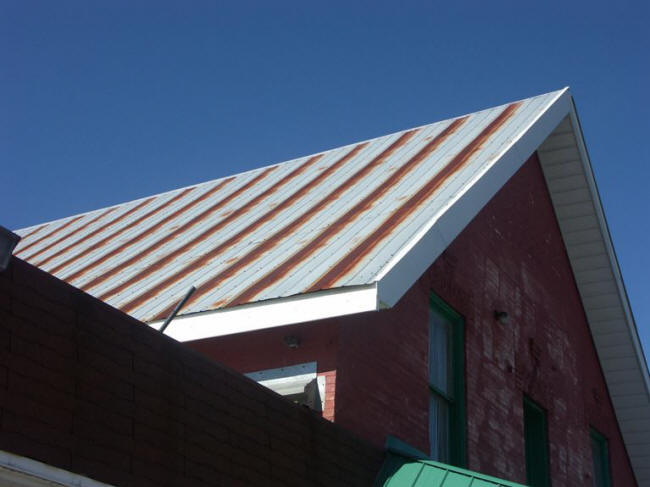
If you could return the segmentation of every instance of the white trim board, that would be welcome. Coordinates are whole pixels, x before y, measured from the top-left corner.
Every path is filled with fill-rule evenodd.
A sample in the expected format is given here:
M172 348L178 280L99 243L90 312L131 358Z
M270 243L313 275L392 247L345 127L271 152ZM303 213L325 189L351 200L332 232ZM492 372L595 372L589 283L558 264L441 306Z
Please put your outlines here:
M574 104L572 102L568 114L537 151L577 286L619 425L638 484L643 487L650 487L650 465L648 454L650 450L650 380L646 361L644 356L607 225Z
M164 333L179 341L183 342L275 327L364 312L377 310L377 285L373 285L348 287L248 304L233 308L181 316L174 319ZM149 324L158 330L164 321L157 321Z
M0 451L0 484L25 487L65 486L72 487L111 487L111 485L104 483L25 457L1 450Z

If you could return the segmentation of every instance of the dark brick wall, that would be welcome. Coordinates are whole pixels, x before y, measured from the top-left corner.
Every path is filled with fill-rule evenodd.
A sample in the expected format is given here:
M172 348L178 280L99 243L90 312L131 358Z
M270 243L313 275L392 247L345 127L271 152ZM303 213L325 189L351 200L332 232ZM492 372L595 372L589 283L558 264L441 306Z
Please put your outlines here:
M370 485L381 464L383 453L303 407L296 406L226 367L213 362L106 305L14 257L10 268L0 275L0 449L22 455L105 482L121 486L201 485Z

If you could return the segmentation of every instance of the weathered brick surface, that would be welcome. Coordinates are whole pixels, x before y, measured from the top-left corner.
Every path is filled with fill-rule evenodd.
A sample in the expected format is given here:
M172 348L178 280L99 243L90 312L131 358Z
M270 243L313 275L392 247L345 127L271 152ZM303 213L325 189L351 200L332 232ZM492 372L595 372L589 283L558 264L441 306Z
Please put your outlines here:
M312 412L293 404L234 371L212 361L72 287L14 257L8 270L0 274L0 448L119 486L323 485L325 478L336 479L336 485L371 485L383 459L383 452ZM334 377L332 362L321 373ZM333 395L326 407L333 412ZM327 333L319 334L321 342L328 339Z
M589 441L589 426L595 427L609 439L612 473L615 485L636 485L629 463L547 191L536 157L532 157L486 206L393 309L340 320L337 359L336 422L380 446L386 434L394 434L420 448L427 450L427 300L432 290L465 317L467 436L468 468L500 477L525 482L522 395L529 395L547 410L553 486L592 486L592 462ZM508 311L510 322L501 326L492 315L496 309Z

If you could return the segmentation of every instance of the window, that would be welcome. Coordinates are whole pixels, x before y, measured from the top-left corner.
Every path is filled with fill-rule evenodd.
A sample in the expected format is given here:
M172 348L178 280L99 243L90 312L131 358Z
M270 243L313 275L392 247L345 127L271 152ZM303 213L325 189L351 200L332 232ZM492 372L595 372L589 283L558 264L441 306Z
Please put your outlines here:
M248 377L294 402L300 404L305 405L316 411L322 412L324 406L325 390L325 376L317 376L317 366L316 362L310 362L301 364L273 369L269 369L245 374Z
M430 454L433 459L463 467L465 463L464 363L464 326L462 318L438 297L432 294L430 300L429 325L429 387L430 391L429 412L429 428Z
M524 431L525 445L526 475L527 483L532 487L547 487L551 485L550 478L548 455L547 426L546 412L538 405L525 396L523 405L524 415Z
M593 467L593 487L608 487L611 485L610 480L608 443L606 438L594 429L590 427L590 437Z

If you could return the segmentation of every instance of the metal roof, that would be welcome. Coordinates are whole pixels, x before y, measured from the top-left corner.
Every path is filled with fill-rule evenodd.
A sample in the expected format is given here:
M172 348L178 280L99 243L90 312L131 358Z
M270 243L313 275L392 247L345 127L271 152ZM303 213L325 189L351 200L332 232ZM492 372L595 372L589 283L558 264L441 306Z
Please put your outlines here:
M375 483L375 487L524 487L522 484L511 482L464 469L425 459L412 459L393 453L388 452L382 468Z
M155 321L167 315L192 284L197 290L180 313L188 314L328 289L374 283L392 259L432 215L443 209L471 176L481 171L557 96L556 92L355 144L229 177L20 230L22 239L14 254L143 321Z

